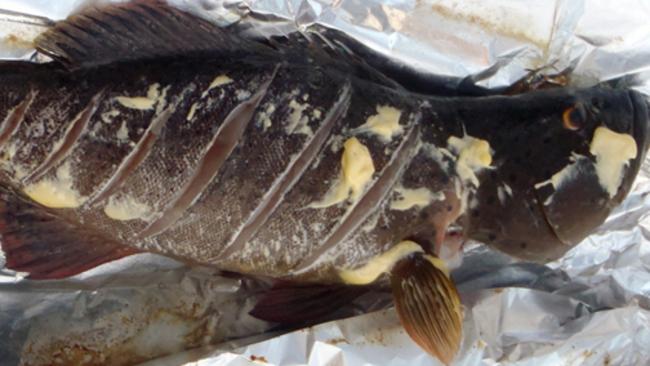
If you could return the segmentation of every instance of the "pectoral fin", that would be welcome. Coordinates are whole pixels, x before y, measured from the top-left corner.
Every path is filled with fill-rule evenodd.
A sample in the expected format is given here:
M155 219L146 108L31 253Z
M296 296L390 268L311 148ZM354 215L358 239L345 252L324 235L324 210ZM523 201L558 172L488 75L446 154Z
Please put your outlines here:
M259 319L286 325L291 325L309 323L314 323L334 313L349 304L355 299L368 291L370 287L364 286L301 284L289 282L279 282L259 299L250 314Z
M459 295L441 260L421 253L414 253L396 263L390 273L391 282L394 300L399 317L403 326L412 339L427 352L436 357L444 363L449 365L457 353L462 337L462 310Z

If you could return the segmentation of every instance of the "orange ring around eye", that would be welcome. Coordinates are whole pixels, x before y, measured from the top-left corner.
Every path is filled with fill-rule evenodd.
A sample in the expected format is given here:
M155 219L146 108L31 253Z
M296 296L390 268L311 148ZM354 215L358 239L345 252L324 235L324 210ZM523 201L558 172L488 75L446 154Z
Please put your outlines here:
M573 131L579 130L581 127L581 121L575 121L572 119L572 115L575 110L576 110L576 106L575 106L565 109L562 115L563 125L566 129Z

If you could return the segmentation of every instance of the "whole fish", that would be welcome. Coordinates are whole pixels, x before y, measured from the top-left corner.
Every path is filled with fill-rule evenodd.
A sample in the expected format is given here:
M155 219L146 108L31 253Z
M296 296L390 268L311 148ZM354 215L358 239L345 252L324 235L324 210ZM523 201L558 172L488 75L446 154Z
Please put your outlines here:
M253 312L258 317L275 320L315 317L348 301L363 284L391 282L398 313L406 330L420 346L446 363L452 362L461 338L462 313L459 298L447 270L465 238L475 239L516 257L542 262L556 259L591 232L628 193L648 147L648 102L637 92L600 87L585 89L560 88L508 96L443 98L411 93L374 79L321 52L288 50L240 40L206 21L155 1L138 1L86 10L58 23L36 40L37 49L54 60L45 64L9 63L0 64L0 234L7 267L39 280L63 278L131 254L149 252L247 275L263 276L281 280Z

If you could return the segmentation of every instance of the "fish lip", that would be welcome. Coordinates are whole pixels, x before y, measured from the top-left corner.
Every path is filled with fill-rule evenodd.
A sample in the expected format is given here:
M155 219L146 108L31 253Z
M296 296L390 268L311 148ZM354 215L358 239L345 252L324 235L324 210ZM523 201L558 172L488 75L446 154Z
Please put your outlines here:
M634 117L633 124L633 136L639 146L640 153L640 161L643 161L648 149L650 142L648 137L650 128L650 98L647 96L635 90L629 90L628 95L632 105Z

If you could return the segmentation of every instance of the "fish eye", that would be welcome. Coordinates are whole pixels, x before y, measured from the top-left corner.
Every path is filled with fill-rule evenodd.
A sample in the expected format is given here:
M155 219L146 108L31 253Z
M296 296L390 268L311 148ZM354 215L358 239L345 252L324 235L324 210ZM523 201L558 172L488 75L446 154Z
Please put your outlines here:
M585 124L587 119L587 115L586 111L584 107L581 103L578 103L573 106L565 109L562 115L563 124L564 128L574 131L581 129Z

